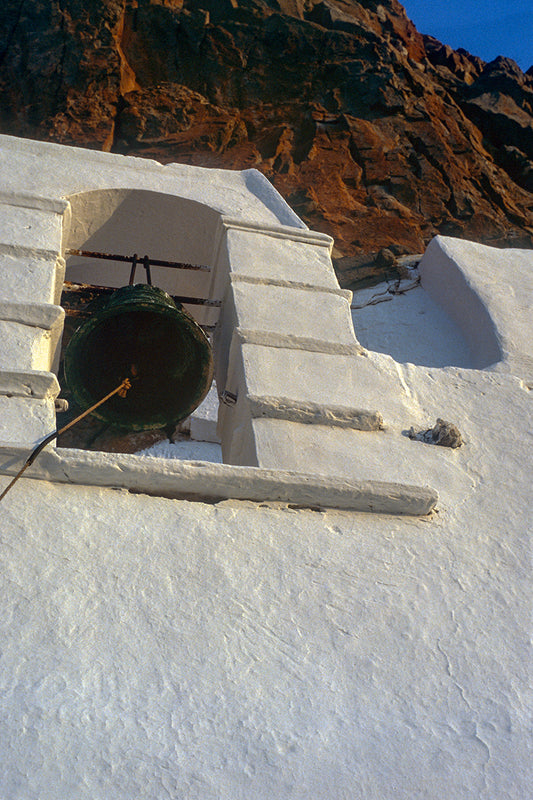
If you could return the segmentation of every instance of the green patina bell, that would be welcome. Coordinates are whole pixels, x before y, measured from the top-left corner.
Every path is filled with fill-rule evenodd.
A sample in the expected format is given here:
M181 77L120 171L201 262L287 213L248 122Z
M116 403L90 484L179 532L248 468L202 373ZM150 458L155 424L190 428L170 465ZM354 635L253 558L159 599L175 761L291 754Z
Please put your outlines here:
M65 351L64 366L67 385L79 407L84 411L114 389L125 378L132 380L132 387L125 397L114 396L94 412L95 416L115 426L136 430L148 430L179 422L187 416L201 403L211 386L213 375L213 362L211 348L206 336L194 319L163 290L147 285L138 284L121 288L114 292L106 303L75 331Z

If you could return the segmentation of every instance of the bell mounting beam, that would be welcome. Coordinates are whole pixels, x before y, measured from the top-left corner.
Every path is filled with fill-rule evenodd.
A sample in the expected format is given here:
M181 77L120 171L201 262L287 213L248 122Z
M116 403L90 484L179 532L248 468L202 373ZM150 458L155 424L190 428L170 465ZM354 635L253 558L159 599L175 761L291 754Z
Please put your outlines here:
M199 265L182 262L176 262L158 259L153 259L146 256L140 260L137 255L127 256L119 254L111 254L79 249L68 249L64 252L67 255L122 262L131 264L138 263L145 261L151 266L155 266L174 269L181 269L205 272L211 272L211 267L204 265Z
M83 292L93 292L102 295L111 295L116 289L116 287L103 286L90 284L77 284L66 281L64 285L64 295L62 300L62 304L68 314L72 316L80 316L88 313L84 310L78 311L71 307L71 303L68 302L70 297L76 297L77 292L81 296ZM222 303L221 300L217 300L199 297L195 297L182 295L171 295L172 299L177 303L202 306L205 307L220 308Z

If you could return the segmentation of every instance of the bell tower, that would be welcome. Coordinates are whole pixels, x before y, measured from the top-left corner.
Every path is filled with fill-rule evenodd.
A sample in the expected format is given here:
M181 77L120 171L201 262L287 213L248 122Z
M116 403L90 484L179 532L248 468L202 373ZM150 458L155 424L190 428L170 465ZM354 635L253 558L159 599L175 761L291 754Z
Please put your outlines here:
M382 437L383 420L379 408L378 374L354 336L350 313L350 293L339 288L330 259L331 238L308 230L262 174L252 169L239 172L204 169L176 164L164 166L147 160L2 137L3 155L11 161L5 177L1 239L4 301L0 311L4 333L5 367L0 377L0 400L4 407L0 435L13 457L7 468L55 428L55 402L59 389L56 373L64 313L59 303L66 268L66 279L112 288L127 286L134 262L140 260L154 286L183 299L183 307L200 325L212 328L214 376L221 401L218 424L224 464L141 464L137 457L46 448L33 472L49 478L119 486L173 496L287 498L299 502L405 513L428 513L436 501L436 492L418 487L361 483L353 475L354 452L367 448L366 436ZM112 341L98 350L98 371L115 357ZM171 406L180 388L173 386L162 405ZM85 389L91 386L93 365L83 373ZM104 258L85 258L87 252Z

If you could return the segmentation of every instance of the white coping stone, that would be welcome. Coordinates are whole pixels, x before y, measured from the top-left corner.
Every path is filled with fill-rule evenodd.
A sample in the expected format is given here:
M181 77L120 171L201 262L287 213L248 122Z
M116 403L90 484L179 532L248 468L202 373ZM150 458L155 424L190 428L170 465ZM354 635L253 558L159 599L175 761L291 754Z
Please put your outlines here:
M24 371L33 369L47 371L56 367L59 356L59 343L65 311L59 306L47 304L0 302L0 362L4 370Z
M68 210L69 202L63 198L41 196L19 191L11 192L0 191L0 204L16 206L59 214L63 214Z
M222 225L225 230L240 230L248 232L252 231L256 233L278 239L287 239L291 241L308 243L317 246L326 247L329 253L331 253L334 241L332 237L327 234L313 230L309 230L303 221L298 218L301 224L295 230L291 225L283 224L263 223L259 224L254 220L248 220L240 218L233 218L225 213L221 218ZM283 203L285 202L280 195L279 197ZM267 183L272 187L267 178ZM258 173L263 178L262 173Z
M297 402L286 398L274 397L259 397L248 395L247 400L252 419L261 418L278 419L305 424L331 426L368 431L375 431L383 429L383 419L380 413L366 410L332 405L324 405L307 402Z
M59 303L60 299L65 269L65 264L64 260L51 254L47 259L29 252L25 257L6 252L0 251L0 300L22 303Z
M50 331L63 322L65 314L64 310L61 306L49 304L10 302L0 302L0 319L6 321L16 322L24 325L39 328Z
M345 343L313 337L301 336L289 333L279 333L272 331L250 330L236 327L233 332L235 341L244 344L258 345L263 347L284 350L299 350L312 353L351 356L365 355L365 351L354 337L351 342ZM273 352L272 357L277 357Z
M386 385L374 367L370 366L366 357L354 353L328 353L298 348L268 347L266 343L256 344L245 340L242 346L242 358L245 371L247 393L256 396L279 396L302 402L306 401L326 405L330 403L349 407L355 404L362 407L380 409L381 404L377 401ZM369 381L375 386L374 400L368 403L366 393L361 392L360 379L369 372ZM232 392L232 382L229 378L227 388Z
M335 294L318 290L312 292L295 288L289 288L272 285L243 283L235 282L232 286L233 294L232 298L235 305L237 325L242 328L257 331L270 331L278 335L288 334L292 336L313 338L317 340L332 341L338 344L356 344L351 320L349 301Z
M227 247L230 260L232 273L272 281L277 279L298 282L326 289L338 289L338 284L332 267L329 246L324 246L324 242L311 243L280 238L260 232L229 229L227 233Z
M61 390L55 373L34 370L30 371L12 371L0 370L0 394L10 396L14 396L40 398L50 398L55 399Z
M306 226L284 201L264 176L256 170L237 171L201 168L178 164L163 165L150 160L4 136L0 136L0 170L4 192L19 194L22 187L31 186L35 195L56 198L66 197L79 192L101 189L136 189L150 190L188 198L205 204L233 219L273 225L282 225L305 230Z
M214 463L159 459L154 470L155 459L148 459L134 455L121 455L72 450L47 448L39 455L25 475L45 480L121 488L163 497L215 502L228 498L245 500L286 502L303 507L322 507L376 513L415 515L428 515L439 500L437 492L428 486L424 487L376 481L341 481L322 476L285 471L233 466ZM26 448L14 447L0 442L0 472L7 476L16 474L29 454Z
M351 302L353 294L350 290L342 289L336 284L333 286L324 286L311 283L279 278L269 278L254 276L231 272L229 278L231 284L249 284L259 286L272 286L316 293L317 292L332 294L343 298Z
M21 246L34 249L60 251L62 234L62 216L57 213L19 206L0 204L0 243L5 246Z

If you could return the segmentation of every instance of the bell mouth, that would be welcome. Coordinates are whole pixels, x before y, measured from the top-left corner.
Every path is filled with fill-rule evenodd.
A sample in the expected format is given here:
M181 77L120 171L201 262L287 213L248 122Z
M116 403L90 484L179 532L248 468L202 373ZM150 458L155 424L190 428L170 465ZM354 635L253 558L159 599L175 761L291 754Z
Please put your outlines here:
M115 388L125 378L130 378L132 385L125 398L115 396L95 411L94 416L116 427L139 431L164 427L178 422L192 413L205 397L213 381L213 361L211 348L206 336L194 319L165 292L155 287L140 284L121 288L112 294L106 304L75 331L65 351L64 368L66 383L77 405L84 411Z

